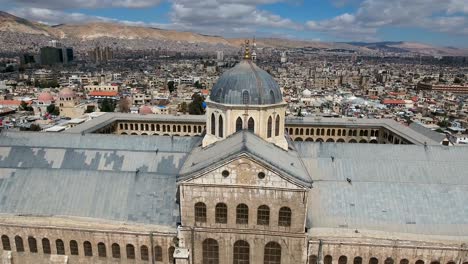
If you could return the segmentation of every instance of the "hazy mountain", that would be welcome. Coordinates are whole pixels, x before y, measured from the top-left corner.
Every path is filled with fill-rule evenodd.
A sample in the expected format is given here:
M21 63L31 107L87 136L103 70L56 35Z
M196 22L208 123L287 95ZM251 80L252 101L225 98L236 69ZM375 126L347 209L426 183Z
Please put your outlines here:
M221 45L235 49L243 45L244 39L233 39L216 36L210 36L189 32L184 32L145 27L131 26L115 23L94 22L85 24L70 25L66 24L50 26L20 18L7 13L0 11L0 46L0 50L11 49L14 41L21 42L15 50L21 50L40 43L44 43L45 39L58 39L66 43L81 45L83 49L88 48L100 40L113 40L118 43L122 42L126 48L142 48L149 47L160 41L172 41L186 45L202 43L212 45ZM334 43L273 38L262 38L257 40L257 46L262 47L289 48L308 48L324 50L345 50L358 51L364 53L387 52L412 52L430 55L457 56L468 56L468 50L450 47L444 48L417 43L407 42L384 42L368 43L360 42Z

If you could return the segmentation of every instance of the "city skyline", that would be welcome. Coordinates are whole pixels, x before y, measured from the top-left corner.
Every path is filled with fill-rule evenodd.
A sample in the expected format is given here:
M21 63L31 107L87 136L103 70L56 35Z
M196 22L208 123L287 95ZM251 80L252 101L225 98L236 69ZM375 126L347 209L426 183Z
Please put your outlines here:
M221 0L207 0L194 2L187 0L150 0L86 1L76 0L64 2L55 0L39 1L20 0L15 2L0 0L5 11L24 18L52 25L61 23L72 24L94 21L115 22L132 25L187 31L227 37L244 37L248 36L273 37L323 41L364 41L368 42L383 41L399 41L418 42L441 46L465 47L468 40L468 6L461 0L451 0L441 3L437 1L419 1L399 0L390 2L381 0L328 0L324 1L278 0L256 0L252 1L238 0L233 1Z

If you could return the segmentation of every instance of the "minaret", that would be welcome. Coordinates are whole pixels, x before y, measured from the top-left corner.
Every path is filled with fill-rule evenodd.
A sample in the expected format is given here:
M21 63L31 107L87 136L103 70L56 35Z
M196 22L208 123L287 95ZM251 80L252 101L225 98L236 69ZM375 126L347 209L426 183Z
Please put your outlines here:
M252 61L256 62L257 58L256 49L256 41L254 36L253 40L252 55Z

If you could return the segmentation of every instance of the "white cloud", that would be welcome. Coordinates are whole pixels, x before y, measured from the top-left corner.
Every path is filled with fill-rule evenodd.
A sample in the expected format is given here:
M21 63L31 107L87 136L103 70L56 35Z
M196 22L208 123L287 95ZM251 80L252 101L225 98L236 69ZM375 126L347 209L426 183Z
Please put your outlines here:
M468 29L468 18L459 14L468 14L468 6L465 0L395 0L391 1L385 0L364 0L355 13L351 14L346 13L342 15L329 19L318 21L308 21L306 24L307 28L314 31L327 32L332 35L339 36L353 37L355 39L375 37L381 27L414 27L421 28L436 32L441 32L453 34L467 34Z
M15 4L30 7L51 9L60 10L58 9L81 8L91 9L94 8L119 7L132 8L143 8L147 7L156 6L160 4L162 0L16 0Z
M176 26L186 29L199 31L211 34L220 34L234 31L237 32L252 32L259 28L280 28L297 30L301 29L301 25L294 22L290 19L285 18L264 10L259 9L257 5L277 2L281 2L277 0L253 0L249 1L245 0L207 0L203 1L181 0L173 0L171 16L171 20Z

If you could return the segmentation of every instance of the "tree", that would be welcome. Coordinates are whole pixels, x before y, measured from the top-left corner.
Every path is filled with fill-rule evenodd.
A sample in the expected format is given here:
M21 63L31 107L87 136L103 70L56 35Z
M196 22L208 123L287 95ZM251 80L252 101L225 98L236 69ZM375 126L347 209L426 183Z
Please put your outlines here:
M115 110L115 105L114 101L106 98L101 103L100 107L101 112L114 112Z
M129 98L125 97L120 99L118 106L119 112L124 113L129 113L130 111L130 103Z
M31 124L30 129L29 127L29 131L40 131L42 130L40 126L41 125L35 124Z
M192 96L192 101L188 106L188 110L190 115L203 115L205 111L204 110L203 105L204 99L200 94L196 93Z
M20 108L20 110L32 112L30 111L33 111L33 109L30 105L23 101L21 101Z
M60 114L60 109L56 106L53 104L52 104L48 106L46 110L47 112L48 113L52 115L59 116Z
M198 89L202 89L202 86L199 81L197 81L194 83L194 87L196 87Z
M170 93L174 92L176 88L175 87L175 82L173 81L169 81L167 84L168 88Z
M188 106L186 102L182 102L179 106L179 107L178 111L184 113L182 114L186 114L188 110Z

